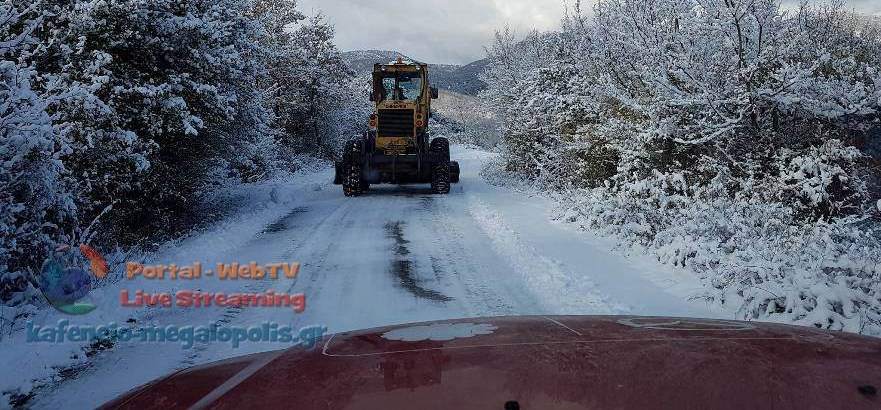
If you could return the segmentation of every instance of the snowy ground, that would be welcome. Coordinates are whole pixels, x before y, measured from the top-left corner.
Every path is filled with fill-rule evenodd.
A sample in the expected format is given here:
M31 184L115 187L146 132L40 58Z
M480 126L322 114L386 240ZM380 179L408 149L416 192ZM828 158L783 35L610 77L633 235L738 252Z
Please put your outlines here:
M417 321L477 316L548 314L617 314L730 317L699 302L688 302L688 296L701 287L698 280L648 260L624 257L610 250L613 245L570 227L549 222L550 201L487 185L477 174L492 154L456 146L452 156L461 162L462 179L449 196L432 196L425 186L378 186L363 198L344 198L340 188L330 185L332 170L304 176L271 190L269 194L242 199L254 201L246 210L187 240L170 245L151 259L155 263L171 263L257 261L264 263L299 261L303 265L297 280L229 282L206 278L199 282L122 281L92 295L100 309L86 317L70 319L72 323L120 323L132 318L138 323L207 325L213 322L249 327L269 320L298 327L321 324L336 332ZM248 353L283 348L280 344L246 344L238 349L219 343L183 350L179 344L120 344L89 359L83 357L80 344L38 345L24 343L23 333L1 342L0 361L8 368L20 370L0 375L0 392L19 387L27 391L29 380L44 379L27 405L37 408L92 408L140 384L178 369ZM288 309L151 309L127 310L118 306L120 288L167 291L190 287L208 291L305 292L308 309L298 316ZM53 325L61 317L49 311L36 321ZM45 384L46 377L55 374L57 380ZM58 367L65 367L64 376L58 376Z

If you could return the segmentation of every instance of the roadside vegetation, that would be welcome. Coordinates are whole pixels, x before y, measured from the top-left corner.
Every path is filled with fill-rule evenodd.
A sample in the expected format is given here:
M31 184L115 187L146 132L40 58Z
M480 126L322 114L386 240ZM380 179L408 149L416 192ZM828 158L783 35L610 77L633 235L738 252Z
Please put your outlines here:
M736 309L739 319L769 320L871 334L881 334L881 236L879 230L879 140L881 136L881 26L877 20L849 12L841 5L805 5L785 11L778 1L686 0L600 0L589 12L576 2L557 33L530 33L524 40L501 31L489 51L489 68L483 79L489 88L480 95L490 103L502 127L502 158L488 174L512 174L561 199L557 218L619 238L623 246L635 246L655 255L660 262L692 271L704 279L705 291L695 296Z
M308 19L297 10L295 0L250 0L186 1L170 0L62 1L54 0L28 1L10 0L0 5L0 224L0 319L2 331L12 319L30 311L28 307L41 302L28 278L37 271L50 251L60 244L89 243L107 253L150 247L203 221L197 206L205 196L225 186L268 179L280 172L296 171L303 157L331 158L339 142L360 131L367 100L333 43L333 29L320 16Z

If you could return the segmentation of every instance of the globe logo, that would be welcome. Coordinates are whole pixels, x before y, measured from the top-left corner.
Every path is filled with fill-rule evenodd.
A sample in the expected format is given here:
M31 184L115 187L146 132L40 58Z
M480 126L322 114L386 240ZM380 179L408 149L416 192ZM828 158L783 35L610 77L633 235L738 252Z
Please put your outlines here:
M61 312L72 315L83 315L91 312L97 308L93 303L79 302L89 294L92 285L91 276L83 269L78 266L81 259L68 245L63 245L55 250L45 261L36 280L38 287L47 300L49 304ZM108 267L106 262L99 252L87 245L83 244L79 246L81 255L90 261L90 267L93 275L100 279L107 275Z

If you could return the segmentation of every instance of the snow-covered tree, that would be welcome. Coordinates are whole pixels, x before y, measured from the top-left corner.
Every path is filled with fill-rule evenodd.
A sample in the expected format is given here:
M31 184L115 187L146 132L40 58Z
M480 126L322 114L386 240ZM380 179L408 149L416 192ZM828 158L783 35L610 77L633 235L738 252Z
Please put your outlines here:
M8 3L0 6L0 78L0 319L7 319L2 305L18 305L29 300L32 294L28 279L35 267L42 263L42 259L58 242L64 240L65 228L69 228L76 212L65 167L60 158L69 148L64 139L58 137L46 109L46 103L32 88L33 68L18 59L23 46L34 41L31 34L39 23L39 17L28 19L34 8L14 6Z
M0 292L5 299L9 294L9 275L35 269L53 243L84 239L100 246L128 246L188 229L201 217L193 213L204 191L229 182L253 181L267 177L280 165L290 166L286 153L329 155L339 136L354 134L365 122L351 118L364 115L361 90L332 42L333 30L320 16L306 21L293 0L129 0L107 1L79 0L10 0L0 6L2 69L3 138L0 148L3 169L0 217Z
M295 167L287 153L329 155L340 138L358 133L366 118L364 86L355 81L332 42L333 30L320 16L306 21L293 0L42 0L38 1L10 0L0 6L0 210L0 325L23 310L3 308L34 300L28 278L56 245L85 241L103 249L151 243L190 228L204 217L195 213L205 191L230 183L250 182L269 177L279 166Z
M361 86L353 82L353 73L343 60L340 52L333 43L334 29L318 14L292 29L289 34L288 52L277 63L285 70L276 70L281 74L274 79L277 92L276 117L286 133L286 145L298 153L315 153L326 156L331 155L336 144L337 135L330 134L337 129L332 124L338 123L340 112L355 106L353 102L365 100L360 94L357 99L352 99L353 95L359 93ZM367 119L361 119L362 124Z
M322 149L325 155L335 156L342 152L345 142L362 136L367 130L369 117L373 112L373 106L369 99L372 88L371 80L366 77L354 77L349 72L348 78L341 81L337 88L332 91L333 95L327 97L332 99L327 105L318 122L318 128L322 137L321 141Z
M82 220L90 220L112 203L117 203L106 219L107 236L128 242L156 232L187 226L194 216L187 215L199 193L223 170L245 180L265 174L275 152L257 78L262 70L262 25L248 16L249 4L243 0L212 1L153 1L127 0L108 2L47 0L40 7L48 14L38 33L40 41L22 53L38 70L40 92L46 97L57 133L71 142L71 149L63 159L79 184Z
M522 162L512 161L508 164L511 170L523 172L534 167L534 156L543 151L538 135L542 133L535 128L539 125L527 120L531 117L525 114L521 109L532 109L533 98L540 96L526 92L522 87L529 87L535 83L528 80L542 67L551 60L553 43L556 36L552 34L542 34L534 31L529 33L523 40L518 41L514 32L507 28L503 31L497 32L493 42L487 49L489 64L481 79L489 85L479 96L494 110L501 126L503 138L507 141L504 148L509 151L511 156L517 158L525 158Z

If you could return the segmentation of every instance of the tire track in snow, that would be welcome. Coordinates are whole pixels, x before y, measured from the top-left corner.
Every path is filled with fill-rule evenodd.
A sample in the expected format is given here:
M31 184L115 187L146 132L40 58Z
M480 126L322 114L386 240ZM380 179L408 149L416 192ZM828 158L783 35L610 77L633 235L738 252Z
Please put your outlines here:
M474 229L473 221L458 218L464 211L462 194L453 193L449 197L437 198L420 218L419 227L430 233L429 240L424 246L433 273L438 281L442 281L446 287L456 289L462 296L458 306L470 316L491 316L519 314L526 310L530 313L540 313L533 310L534 301L524 297L508 288L508 284L497 280L499 271L502 267L495 255L487 252L480 238L474 237L478 232L466 232L469 228Z
M403 221L387 222L385 228L387 237L393 240L393 255L392 265L390 271L398 281L400 286L410 293L418 297L439 302L448 302L454 299L445 295L440 292L422 287L416 273L416 265L414 261L409 258L410 252L408 246L411 242L404 238L403 226L407 224Z

